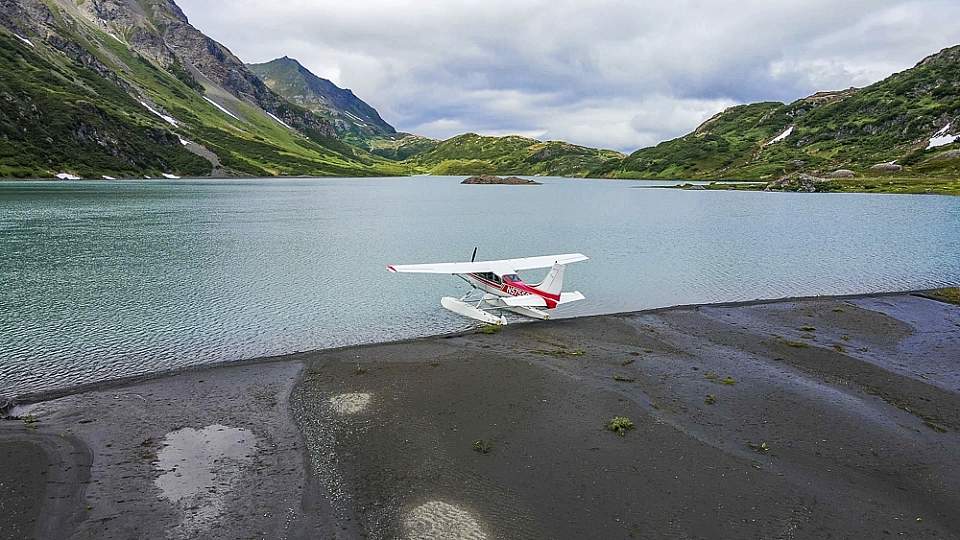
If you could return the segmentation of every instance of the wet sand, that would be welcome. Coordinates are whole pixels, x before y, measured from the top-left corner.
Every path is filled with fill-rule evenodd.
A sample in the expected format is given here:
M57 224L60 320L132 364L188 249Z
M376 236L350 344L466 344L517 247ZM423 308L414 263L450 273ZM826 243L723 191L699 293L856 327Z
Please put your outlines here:
M465 334L301 354L109 385L14 409L15 418L0 422L0 485L17 487L0 502L0 538L398 538L960 538L960 368L960 307L915 295L899 294L691 307L509 326L496 334ZM613 416L628 416L636 427L621 437L604 427Z

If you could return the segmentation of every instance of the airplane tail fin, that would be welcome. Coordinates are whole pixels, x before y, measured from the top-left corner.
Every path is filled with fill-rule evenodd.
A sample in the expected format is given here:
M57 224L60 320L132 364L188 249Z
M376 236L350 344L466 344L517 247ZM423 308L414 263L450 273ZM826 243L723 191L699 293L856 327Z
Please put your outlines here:
M549 294L558 295L561 293L562 289L565 265L558 264L554 264L552 268L545 278L536 288L541 291Z

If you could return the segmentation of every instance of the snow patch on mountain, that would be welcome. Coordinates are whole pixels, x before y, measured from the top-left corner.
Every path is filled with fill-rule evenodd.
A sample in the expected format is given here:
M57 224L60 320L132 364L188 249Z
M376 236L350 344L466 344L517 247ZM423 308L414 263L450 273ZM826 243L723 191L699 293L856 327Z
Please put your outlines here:
M179 125L177 120L170 116L162 113L153 108L144 101L139 102L149 111L175 127Z
M269 112L267 112L268 115L276 121L285 127L289 129L293 130L293 128L276 116Z
M934 148L951 144L960 140L960 134L954 135L949 135L952 123L948 123L943 128L933 135L933 136L929 141L927 148L928 150Z
M207 96L203 96L203 100L204 99L211 104L224 113L237 120L241 120L239 118L224 107L214 101Z
M784 140L792 134L796 126L790 126L782 133L773 139L764 144L764 146L768 146L780 142Z
M15 33L13 35L19 40L31 47L35 47L35 45L28 39Z

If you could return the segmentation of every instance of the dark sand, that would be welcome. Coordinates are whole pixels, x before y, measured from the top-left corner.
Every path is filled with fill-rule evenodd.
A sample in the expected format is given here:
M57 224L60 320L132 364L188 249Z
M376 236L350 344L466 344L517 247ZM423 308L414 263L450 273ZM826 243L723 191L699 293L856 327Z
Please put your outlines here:
M13 410L38 421L0 421L0 539L7 538L798 538L960 538L960 307L913 295L903 294L680 308L510 326L495 335L473 334L316 352L111 385ZM637 427L621 438L603 427L617 415L627 415Z

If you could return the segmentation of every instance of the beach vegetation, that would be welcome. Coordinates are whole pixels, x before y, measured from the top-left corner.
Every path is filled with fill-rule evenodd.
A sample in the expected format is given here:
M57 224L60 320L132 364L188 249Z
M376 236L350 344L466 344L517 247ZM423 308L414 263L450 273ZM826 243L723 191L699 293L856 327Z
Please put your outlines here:
M704 374L704 378L712 382L720 384L728 385L732 385L736 384L736 380L730 376L726 376L722 378L715 372L707 372Z
M616 416L607 422L606 428L611 431L622 437L625 436L628 431L635 429L635 425L628 417L622 416Z
M491 442L483 439L479 439L474 441L472 447L474 451L483 454L487 454L491 452L493 447Z
M943 288L932 291L926 294L926 296L944 302L960 305L960 287L955 287L951 288Z
M801 342L790 340L784 340L784 342L783 343L789 347L796 348L808 348L809 346L808 344Z
M711 394L707 394L704 399L704 403L708 405L712 405L716 403L717 399L715 395Z
M635 358L630 358L628 359L627 359L622 362L621 363L622 366L627 366L632 364L635 362Z
M157 459L157 455L158 445L156 439L149 437L140 443L140 458L151 462Z
M621 375L618 374L613 376L613 380L620 382L635 382L636 379Z
M36 429L39 423L39 419L38 419L33 415L27 415L21 418L23 422L26 427L32 429Z
M813 332L817 329L815 327L811 326L804 326L800 327L800 330L804 332Z
M498 333L502 330L502 325L486 324L479 328L478 332L482 334L490 335Z
M758 453L765 454L769 453L771 449L767 442L761 442L759 443L747 443L747 446L753 450Z

